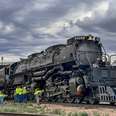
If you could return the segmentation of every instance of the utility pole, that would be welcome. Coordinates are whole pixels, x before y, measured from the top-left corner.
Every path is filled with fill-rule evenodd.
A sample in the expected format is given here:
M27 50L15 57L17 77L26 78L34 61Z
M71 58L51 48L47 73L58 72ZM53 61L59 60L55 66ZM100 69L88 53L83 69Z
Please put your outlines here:
M2 55L1 60L1 65L3 65L4 57Z

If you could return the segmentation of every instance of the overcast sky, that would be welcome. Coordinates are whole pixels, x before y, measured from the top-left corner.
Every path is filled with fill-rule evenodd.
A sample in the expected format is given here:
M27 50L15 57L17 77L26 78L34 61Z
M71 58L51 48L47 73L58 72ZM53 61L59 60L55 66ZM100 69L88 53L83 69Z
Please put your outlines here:
M61 43L65 43L67 39L71 37L76 35L80 35L93 34L93 35L101 37L101 39L108 53L112 53L116 52L116 0L0 0L0 56L4 56L4 60L7 61L15 61L19 59L20 57L24 57L34 52L39 52L44 49L51 45Z

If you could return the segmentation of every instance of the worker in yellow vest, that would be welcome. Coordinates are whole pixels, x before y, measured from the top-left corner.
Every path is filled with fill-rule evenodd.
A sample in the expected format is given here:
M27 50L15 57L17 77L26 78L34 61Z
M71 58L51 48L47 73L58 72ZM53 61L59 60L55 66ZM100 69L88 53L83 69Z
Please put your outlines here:
M22 98L23 102L27 102L27 91L26 87L21 88L23 89L22 93L23 95L22 96L24 97Z
M22 102L22 97L23 91L22 87L18 86L17 86L15 90L14 96L15 102Z
M34 93L36 101L36 102L39 106L40 102L40 99L42 95L42 94L44 91L39 88L36 88Z
M3 104L4 103L4 99L6 96L1 90L0 93L0 104Z
M21 95L22 93L22 88L20 87L16 87L15 95L16 94Z

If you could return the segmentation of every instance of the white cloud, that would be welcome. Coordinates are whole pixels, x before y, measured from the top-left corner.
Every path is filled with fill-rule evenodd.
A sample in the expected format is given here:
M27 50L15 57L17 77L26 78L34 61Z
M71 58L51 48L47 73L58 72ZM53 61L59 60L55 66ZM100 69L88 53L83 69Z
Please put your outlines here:
M20 56L19 56L12 54L0 54L0 58L3 57L3 61L4 63L9 62L15 62L20 60Z
M2 22L0 22L0 32L3 34L8 34L14 31L15 29L14 25L12 24L5 24Z

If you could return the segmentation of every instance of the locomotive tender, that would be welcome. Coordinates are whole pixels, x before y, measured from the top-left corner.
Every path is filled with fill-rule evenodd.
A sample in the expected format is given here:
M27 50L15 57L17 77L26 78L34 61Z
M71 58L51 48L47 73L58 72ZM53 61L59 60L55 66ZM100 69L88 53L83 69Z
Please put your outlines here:
M49 101L59 102L80 103L84 101L93 104L101 102L108 102L112 104L116 103L116 66L112 66L110 63L110 59L109 58L103 50L104 50L102 45L100 41L100 38L91 35L87 36L77 36L70 38L72 39L67 40L67 44L61 44L52 46L46 49L46 50L39 53L35 53L31 55L29 55L27 59L21 59L21 61L13 64L9 67L9 77L10 78L6 79L6 75L4 84L7 89L7 91L11 91L12 90L7 88L12 88L18 85L30 85L32 89L35 87L39 87L44 90L43 99Z

